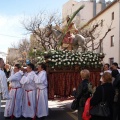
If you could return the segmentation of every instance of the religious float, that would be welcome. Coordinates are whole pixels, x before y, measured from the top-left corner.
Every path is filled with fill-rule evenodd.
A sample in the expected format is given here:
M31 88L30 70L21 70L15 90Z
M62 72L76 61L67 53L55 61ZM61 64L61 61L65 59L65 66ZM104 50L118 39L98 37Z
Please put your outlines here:
M73 21L74 17L76 16L78 12L84 8L84 5L82 5L75 11L71 17L69 16L66 17L66 23L61 30L61 27L57 25L57 29L51 24L50 24L46 26L46 37L50 37L52 35L56 38L56 42L54 45L54 46L58 46L57 49L58 50L51 50L41 53L40 61L42 62L46 62L47 67L48 79L48 91L49 99L54 99L55 97L59 97L61 98L71 96L72 91L74 87L77 88L77 87L81 81L80 72L80 70L84 69L88 69L90 72L90 80L93 85L93 86L97 86L99 84L101 68L102 66L102 61L104 57L104 53L97 53L90 51L88 51L88 46L87 48L86 42L90 41L93 42L93 35L92 37L88 36L84 36L80 34L79 29L76 29L76 27ZM80 46L81 50L78 50ZM58 48L61 47L61 49Z
M90 80L93 85L93 86L97 86L99 84L101 67L102 67L102 63L101 62L104 57L104 54L102 53L96 53L88 51L86 52L77 52L65 50L66 51L56 50L52 50L45 52L41 53L40 62L45 62L47 66L48 80L48 93L49 99L54 99L55 96L60 97L66 97L71 96L72 91L75 86L76 88L81 81L80 72L80 70L85 69L91 70L90 71Z

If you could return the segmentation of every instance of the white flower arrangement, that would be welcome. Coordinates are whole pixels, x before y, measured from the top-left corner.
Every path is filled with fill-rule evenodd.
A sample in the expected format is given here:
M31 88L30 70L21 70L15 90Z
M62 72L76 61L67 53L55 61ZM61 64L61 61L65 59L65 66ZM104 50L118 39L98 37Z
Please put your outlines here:
M97 62L94 63L97 64Z
M55 67L56 66L59 64L55 63Z
M52 56L46 60L49 61L50 67L55 69L58 65L60 69L61 67L61 69L65 67L63 66L71 66L73 67L75 65L79 65L80 67L81 68L86 67L84 68L90 67L88 68L92 67L90 68L96 68L101 66L101 62L100 59L101 61L100 57L104 55L103 53L95 53L88 51L90 52L84 52L86 53L80 52L71 52L66 50L64 51L58 51L52 50L48 52L44 52L44 54L43 55L47 53L50 55L48 56ZM42 57L44 56L40 57L39 61L44 61L44 57Z
M57 63L60 65L61 65L61 62Z
M73 61L76 59L72 58Z
M70 62L68 62L68 65L70 65Z

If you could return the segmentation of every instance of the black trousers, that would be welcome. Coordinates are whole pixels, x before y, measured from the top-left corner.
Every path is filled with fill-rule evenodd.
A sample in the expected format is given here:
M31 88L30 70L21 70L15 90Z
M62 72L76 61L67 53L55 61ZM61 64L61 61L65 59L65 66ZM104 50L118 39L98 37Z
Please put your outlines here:
M90 120L112 120L112 119L104 117L92 116Z
M120 115L117 113L120 113L119 111L119 107L117 103L115 101L113 104L113 120L119 120L120 120L120 119L118 119L118 114L119 116L120 118Z
M79 106L78 113L78 120L82 120L82 116L84 108L84 107Z

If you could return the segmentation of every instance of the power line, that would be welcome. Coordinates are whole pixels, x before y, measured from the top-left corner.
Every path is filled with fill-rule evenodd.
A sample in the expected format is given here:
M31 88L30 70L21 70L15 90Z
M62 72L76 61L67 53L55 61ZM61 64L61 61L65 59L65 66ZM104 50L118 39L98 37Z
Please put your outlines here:
M19 38L23 38L21 37L15 36L3 34L0 34L2 36L10 37Z

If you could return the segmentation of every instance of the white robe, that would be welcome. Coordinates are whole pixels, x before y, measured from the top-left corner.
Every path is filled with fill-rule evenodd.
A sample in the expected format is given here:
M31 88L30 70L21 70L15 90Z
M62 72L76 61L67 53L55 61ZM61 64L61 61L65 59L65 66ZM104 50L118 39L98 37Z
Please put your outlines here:
M20 83L20 81L22 77L23 73L22 71L20 71L16 72L17 73L11 75L8 79L8 83L9 81L10 83L11 88L9 94L11 97L11 99L6 102L6 106L5 108L4 115L5 117L9 117L13 115L16 117L21 117L22 109L21 111L22 103L22 99L23 91L22 87Z
M34 118L35 114L36 99L36 86L34 80L36 77L36 75L34 71L32 71L28 73L27 76L23 76L20 82L22 85L24 90L23 95L22 111L22 115L25 117L27 117Z
M0 113L1 111L1 92L2 94L3 99L10 99L8 91L7 82L5 73L0 69Z
M36 116L39 118L45 116L49 115L48 114L48 94L47 87L48 83L47 80L47 76L46 71L42 70L38 75L38 77L35 81L37 88L37 101L36 105L37 103L36 108Z

